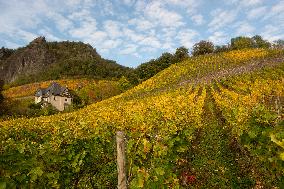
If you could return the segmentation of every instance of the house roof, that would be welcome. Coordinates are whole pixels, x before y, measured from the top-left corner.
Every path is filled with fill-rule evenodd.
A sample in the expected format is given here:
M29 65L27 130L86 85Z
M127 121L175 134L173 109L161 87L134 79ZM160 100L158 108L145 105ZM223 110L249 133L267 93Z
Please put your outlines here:
M70 96L70 95L67 88L65 87L60 86L58 83L54 82L47 88L42 88L38 89L36 93L35 92L35 96L39 97L42 96L47 96L51 95L58 96Z

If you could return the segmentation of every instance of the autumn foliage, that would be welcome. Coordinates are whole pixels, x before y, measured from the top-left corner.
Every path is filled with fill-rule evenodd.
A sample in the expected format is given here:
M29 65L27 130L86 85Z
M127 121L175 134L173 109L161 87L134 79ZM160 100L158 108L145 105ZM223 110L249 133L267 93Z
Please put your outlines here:
M283 126L283 97L284 89L283 52L259 49L240 50L191 58L181 63L173 65L137 86L121 94L86 107L76 112L28 119L24 118L0 122L1 140L0 148L2 158L0 159L1 177L0 182L10 187L18 186L38 188L42 186L53 188L115 188L117 183L114 133L119 130L125 131L127 136L127 149L128 183L130 188L222 188L233 187L252 188L257 185L266 188L280 187L283 174L284 133ZM267 62L272 64L257 67L256 62ZM239 67L251 68L237 73Z

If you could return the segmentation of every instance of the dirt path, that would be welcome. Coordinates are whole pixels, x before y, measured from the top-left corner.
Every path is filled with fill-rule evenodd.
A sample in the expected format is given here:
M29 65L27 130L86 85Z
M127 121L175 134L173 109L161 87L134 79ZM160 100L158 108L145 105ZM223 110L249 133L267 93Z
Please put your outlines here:
M226 125L225 121L217 107L213 98L209 90L206 97L204 109L204 118L203 127L199 130L199 135L192 144L193 147L190 156L191 161L190 166L194 173L198 177L197 181L194 186L188 188L253 188L254 184L255 183L247 181L251 179L249 174L244 170L241 169L239 162L235 159L239 158L243 158L236 155L239 151L231 147L231 143L232 139L230 132L225 126Z

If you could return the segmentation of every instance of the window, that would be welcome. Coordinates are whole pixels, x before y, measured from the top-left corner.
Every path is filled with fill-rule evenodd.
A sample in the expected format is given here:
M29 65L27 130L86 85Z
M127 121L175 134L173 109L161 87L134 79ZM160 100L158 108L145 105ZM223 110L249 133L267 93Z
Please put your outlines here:
M67 98L65 100L67 103Z
M54 100L56 100L55 96L54 95Z

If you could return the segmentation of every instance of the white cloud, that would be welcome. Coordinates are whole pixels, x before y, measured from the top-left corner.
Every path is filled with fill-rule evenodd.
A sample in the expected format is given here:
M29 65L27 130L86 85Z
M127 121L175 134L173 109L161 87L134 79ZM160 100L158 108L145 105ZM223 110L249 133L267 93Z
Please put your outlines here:
M253 26L246 22L242 22L235 24L235 26L233 27L237 28L236 33L236 35L251 36L252 34L255 30L255 28Z
M167 50L172 51L170 52L174 51L174 46L176 45L172 42L165 42L164 44L163 42L161 48Z
M199 37L199 34L195 31L190 29L187 29L179 31L177 37L175 37L179 40L180 44L188 48L191 48L197 40L197 37Z
M58 37L51 33L53 32L49 30L51 29L46 28L44 29L39 30L39 35L44 36L45 36L47 40L56 41L62 41L62 39Z
M108 34L110 38L116 38L121 36L122 35L121 30L121 26L119 25L122 25L118 22L110 20L108 20L103 23L104 27L104 29Z
M65 0L66 5L68 5L70 7L75 7L80 6L81 3L82 5L82 0Z
M128 6L132 6L134 4L135 0L122 0L123 3Z
M90 35L91 39L92 41L93 39L93 43L99 42L99 43L103 41L107 38L107 33L102 31L97 31L95 32Z
M151 36L148 36L146 37L140 41L139 40L138 44L146 46L148 46L156 48L160 48L161 46L161 44L159 40L155 37Z
M201 14L197 14L192 16L191 15L191 19L195 24L200 25L201 25L205 22L202 15Z
M137 30L141 31L145 31L150 29L154 27L153 23L149 21L142 17L138 18L134 18L128 21L128 22L130 25L134 25L135 26Z
M63 32L73 27L73 22L61 14L54 12L49 12L47 16L54 21L54 22L56 26L59 31Z
M226 4L235 5L233 6L242 7L247 7L247 8L256 6L262 4L264 0L224 0Z
M228 39L227 35L222 31L217 31L213 33L214 34L210 36L209 39L211 41L215 44L219 45L222 44L226 43Z
M101 49L105 50L103 51L108 51L109 49L113 49L118 47L118 46L122 44L122 40L118 39L116 40L106 40L101 42L101 44L99 44Z
M95 19L92 15L90 11L90 10L85 9L81 9L81 10L73 12L70 14L68 16L69 19L75 22L78 21L76 22L81 21L86 21L93 22Z
M152 53L157 51L157 48L149 47L142 47L139 52L141 52Z
M196 14L198 12L198 8L202 3L202 1L200 0L199 1L195 0L162 0L164 1L161 1L165 3L170 5L168 6L170 6L174 5L179 6L186 9L186 12L190 15Z
M268 9L264 6L260 7L258 7L250 10L247 14L247 18L253 20L251 19L256 19L262 17L263 17L263 14L264 16L267 10Z
M255 6L263 3L263 0L242 0L241 3L243 6Z
M160 38L162 38L164 40L171 41L174 37L175 35L176 37L177 31L175 28L163 28L160 33L162 34L160 34Z
M161 2L157 1L154 1L146 5L145 10L143 11L146 18L150 20L152 22L157 24L158 25L166 27L177 27L181 26L185 24L182 20L182 16L179 14L173 11L168 10Z
M147 4L146 1L142 0L137 0L135 4L135 13L137 14L141 12L143 12L143 11L145 8Z
M73 29L69 30L69 34L73 37L78 38L86 38L92 35L96 32L97 28L96 26L96 22L94 22L94 21L90 23L91 22L87 22L85 21L81 23L79 27L74 27Z
M18 29L15 33L15 35L19 36L26 41L30 42L31 41L35 39L37 36L38 38L38 35L34 33L19 29L19 31Z
M15 49L21 46L20 44L5 40L4 43L5 41L5 46L10 48Z
M219 29L227 26L233 22L237 17L237 13L236 11L224 10L218 9L213 11L212 10L211 14L213 18L209 24L208 23L209 29L209 30L214 31L218 30Z
M137 33L134 31L128 28L123 28L123 32L125 37L127 38L125 39L129 39L133 41L133 42L137 42L142 40L146 37L144 35Z
M283 28L284 24L284 1L281 1L279 2L273 6L271 8L268 12L268 13L264 15L264 20L268 20L268 19L279 25L280 24L281 24Z
M270 41L270 42L280 39L284 39L284 35L283 30L278 27L274 26L270 24L269 24L264 27L264 31L261 34L262 37L266 39Z
M277 14L281 14L281 12L283 16L284 8L284 1L279 1L279 3L278 3L272 7L271 11L273 12L271 13Z
M38 10L34 10L34 5L33 3L29 4L21 1L17 2L13 0L9 1L4 1L0 2L1 7L5 8L1 8L0 15L0 23L1 27L0 28L0 32L4 33L8 33L14 30L21 28L28 28L32 29L37 27L37 26L41 21L38 15L39 11Z
M114 15L114 7L111 1L105 0L103 1L102 1L99 8L100 8L102 14L105 15Z
M128 44L124 49L119 51L120 54L124 55L135 54L138 47L137 45L133 44Z

